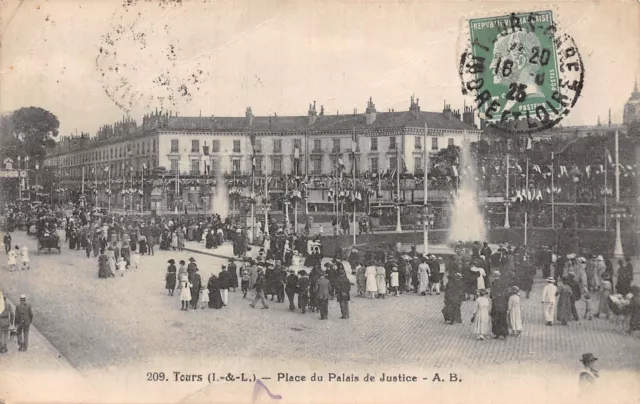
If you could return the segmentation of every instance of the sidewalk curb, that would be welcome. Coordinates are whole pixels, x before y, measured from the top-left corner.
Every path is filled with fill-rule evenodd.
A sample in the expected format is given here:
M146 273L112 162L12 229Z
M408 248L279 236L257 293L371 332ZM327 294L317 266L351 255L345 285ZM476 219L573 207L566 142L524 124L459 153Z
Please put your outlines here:
M227 259L231 259L235 257L232 257L227 255L217 254L212 252L208 252L195 249L186 247L185 248L184 246L183 251L187 251L198 254L206 255L218 258Z
M89 388L92 397L85 398L87 399L95 398L97 393L95 387L80 373L58 349L53 346L49 340L41 333L37 327L32 324L29 329L30 334L34 334L35 337L41 340L45 350L50 355L65 368L76 376L80 380L84 382L85 386ZM17 306L5 293L4 295L7 302L13 307L14 311ZM2 403L1 399L0 403Z

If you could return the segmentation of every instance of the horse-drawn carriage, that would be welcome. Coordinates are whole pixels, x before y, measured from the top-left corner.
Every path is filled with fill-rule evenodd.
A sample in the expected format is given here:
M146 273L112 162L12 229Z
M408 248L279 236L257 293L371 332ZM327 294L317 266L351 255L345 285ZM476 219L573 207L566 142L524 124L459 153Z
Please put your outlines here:
M46 232L38 234L38 252L40 252L46 248L49 252L53 249L57 249L59 254L61 253L60 238L57 234L53 233L47 233Z

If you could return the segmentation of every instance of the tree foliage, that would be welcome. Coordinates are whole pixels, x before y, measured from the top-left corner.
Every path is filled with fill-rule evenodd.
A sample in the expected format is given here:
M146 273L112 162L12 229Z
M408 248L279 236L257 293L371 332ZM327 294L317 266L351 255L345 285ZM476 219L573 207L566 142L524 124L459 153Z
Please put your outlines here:
M37 107L26 107L17 110L0 118L0 147L2 151L2 158L9 157L16 161L18 156L28 156L29 160L39 162L41 166L45 156L47 148L55 145L55 139L58 135L59 127L60 124L58 118L52 113L44 109Z

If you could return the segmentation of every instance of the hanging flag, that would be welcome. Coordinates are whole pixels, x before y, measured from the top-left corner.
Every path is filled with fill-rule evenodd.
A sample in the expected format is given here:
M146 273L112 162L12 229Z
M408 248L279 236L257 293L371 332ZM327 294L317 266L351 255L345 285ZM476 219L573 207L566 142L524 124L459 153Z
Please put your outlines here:
M351 142L351 149L354 154L357 150L357 143L356 132L354 128Z
M147 166L146 163L143 163L143 170L147 170Z
M458 170L456 166L452 166L453 172L454 177L458 177Z
M256 156L252 157L252 170L255 171L256 167L256 157L254 157Z
M608 148L605 148L608 161L610 165L613 165L613 161L612 156Z
M341 173L345 171L345 165L342 159L340 158L339 157L337 161L338 165L338 169L339 169Z
M527 138L526 150L532 150L532 138L530 137Z
M104 168L104 172L108 172L109 170L109 166L105 166Z

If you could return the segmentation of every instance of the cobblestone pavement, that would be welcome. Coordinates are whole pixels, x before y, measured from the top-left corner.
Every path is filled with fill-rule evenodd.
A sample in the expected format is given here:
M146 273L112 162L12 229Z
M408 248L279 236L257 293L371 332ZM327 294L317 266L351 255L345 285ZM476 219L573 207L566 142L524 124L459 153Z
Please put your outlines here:
M607 369L640 370L640 339L629 336L610 321L598 319L551 327L544 326L540 298L542 281L536 281L531 299L523 298L524 332L520 337L511 337L504 341L491 340L477 341L473 338L473 325L469 323L473 302L463 303L463 325L445 325L441 313L443 296L420 296L409 294L377 300L352 297L350 321L341 320L338 303L330 301L329 321L319 321L317 314L288 313L288 303L269 302L269 310L252 309L239 291L230 293L230 305L220 310L208 309L184 312L180 310L179 293L169 298L164 288L164 277L168 258L185 259L195 256L205 282L211 272L217 272L224 259L188 252L156 252L154 257L142 256L140 269L127 272L124 277L101 279L97 278L97 259L85 257L84 251L70 251L64 246L61 254L36 254L36 240L14 232L14 242L30 246L33 270L10 273L4 264L0 270L0 286L14 302L22 292L28 295L35 311L34 323L48 340L80 371L89 374L97 368L111 368L161 357L251 358L271 361L277 358L312 363L386 364L393 366L407 364L433 368L464 366L475 368L519 364L567 366L575 369L577 360L583 352L593 352L600 358L599 365Z

